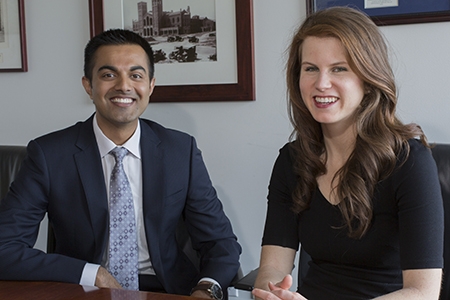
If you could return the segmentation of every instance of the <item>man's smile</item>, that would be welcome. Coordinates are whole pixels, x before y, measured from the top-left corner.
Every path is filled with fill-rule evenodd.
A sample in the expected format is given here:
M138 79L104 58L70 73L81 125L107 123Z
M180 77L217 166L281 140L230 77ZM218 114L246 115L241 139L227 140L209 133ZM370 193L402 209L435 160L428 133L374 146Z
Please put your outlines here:
M131 98L110 98L111 102L115 103L128 104L132 103L134 100Z

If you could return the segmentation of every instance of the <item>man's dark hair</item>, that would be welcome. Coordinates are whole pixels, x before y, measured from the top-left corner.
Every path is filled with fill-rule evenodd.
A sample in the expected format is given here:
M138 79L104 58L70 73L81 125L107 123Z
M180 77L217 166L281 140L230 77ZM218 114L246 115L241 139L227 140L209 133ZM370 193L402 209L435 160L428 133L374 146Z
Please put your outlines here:
M92 83L93 70L95 63L95 54L98 49L102 46L119 45L138 45L142 47L148 56L148 60L149 74L151 80L154 75L154 58L152 49L148 42L143 38L139 35L131 31L122 29L112 29L103 32L93 37L88 43L85 48L84 53L84 76Z

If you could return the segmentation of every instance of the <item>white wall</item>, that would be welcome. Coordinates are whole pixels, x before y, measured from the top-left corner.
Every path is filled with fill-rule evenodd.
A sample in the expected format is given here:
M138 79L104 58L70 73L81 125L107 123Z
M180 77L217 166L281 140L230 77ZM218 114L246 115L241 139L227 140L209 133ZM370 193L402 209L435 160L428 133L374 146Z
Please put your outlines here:
M189 103L151 104L144 115L166 126L182 130L195 136L227 214L230 218L243 249L241 260L243 269L246 273L258 265L261 236L265 217L267 188L272 166L280 148L288 139L290 128L286 111L284 74L285 50L292 32L305 15L305 2L297 0L272 1L266 0L254 0L254 26L256 77L256 101L231 103ZM89 38L88 1L41 0L37 1L26 1L25 10L26 15L29 71L25 73L0 73L0 144L11 145L26 145L29 140L45 133L68 126L79 120L85 120L94 110L81 85L84 47ZM395 55L394 61L400 88L400 101L399 110L404 121L420 123L431 141L450 143L450 96L447 90L450 85L450 22L430 24L389 26L381 28L392 45ZM43 241L39 241L38 247L45 248Z

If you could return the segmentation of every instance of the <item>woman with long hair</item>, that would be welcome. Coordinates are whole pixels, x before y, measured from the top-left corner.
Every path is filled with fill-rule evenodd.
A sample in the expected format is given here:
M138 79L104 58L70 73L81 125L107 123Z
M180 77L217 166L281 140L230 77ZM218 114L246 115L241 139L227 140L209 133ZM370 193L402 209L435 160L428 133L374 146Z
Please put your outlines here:
M443 265L443 208L436 166L423 131L417 124L403 124L396 115L397 91L385 41L377 26L363 12L347 7L333 7L314 13L305 20L294 36L290 46L287 67L287 84L289 101L290 119L294 129L289 143L282 148L274 166L269 187L267 216L262 245L260 268L253 293L256 297L267 299L306 299L315 300L344 299L438 299ZM291 273L299 244L312 258L308 272L296 292L289 292L292 282Z

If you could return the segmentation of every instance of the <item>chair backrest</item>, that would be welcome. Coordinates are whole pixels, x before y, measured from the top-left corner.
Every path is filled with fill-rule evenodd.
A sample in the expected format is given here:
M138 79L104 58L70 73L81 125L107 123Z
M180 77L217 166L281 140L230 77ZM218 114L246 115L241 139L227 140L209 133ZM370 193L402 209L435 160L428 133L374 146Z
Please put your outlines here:
M23 161L27 154L26 150L26 146L0 146L0 200L4 198L6 195L12 182L19 171ZM54 252L54 235L51 226L48 227L47 252L50 253Z
M444 271L440 299L450 299L450 277L448 273L450 272L450 202L450 144L438 144L432 149L432 153L437 165L439 178L443 200L444 208L444 223L445 221L444 230Z
M4 198L9 189L10 184L11 184L19 170L22 163L26 156L26 146L0 146L0 200Z
M436 162L441 189L444 207L444 229L450 228L450 144L435 144L432 150L432 155ZM440 298L442 300L450 299L450 275L448 274L450 271L450 230L444 230L444 263L442 287ZM307 252L301 248L299 261L300 259L299 267L298 282L299 286L301 285L309 267L309 262L311 258Z

